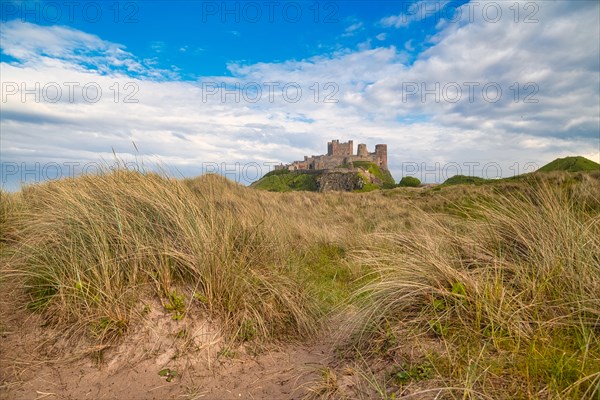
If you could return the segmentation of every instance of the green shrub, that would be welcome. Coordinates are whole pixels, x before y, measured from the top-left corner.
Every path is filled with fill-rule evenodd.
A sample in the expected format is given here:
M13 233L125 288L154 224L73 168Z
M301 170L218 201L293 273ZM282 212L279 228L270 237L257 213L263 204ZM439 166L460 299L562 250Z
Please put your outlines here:
M421 181L417 178L409 176L407 176L402 178L398 185L398 186L403 187L418 187L421 183Z

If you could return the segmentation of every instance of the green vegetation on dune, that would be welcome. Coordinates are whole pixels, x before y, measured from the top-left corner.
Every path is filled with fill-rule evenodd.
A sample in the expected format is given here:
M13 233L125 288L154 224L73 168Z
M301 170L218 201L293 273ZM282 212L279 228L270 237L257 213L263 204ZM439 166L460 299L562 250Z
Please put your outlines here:
M353 268L346 258L346 249L342 246L331 243L317 243L301 256L305 258L299 263L300 267L298 271L303 278L304 284L319 301L320 306L325 313L330 311L342 304L350 297L352 291L358 287L360 278L366 273L367 269L358 267Z
M302 191L316 191L317 189L316 174L309 174L296 171L280 170L275 170L268 173L251 186L257 189L275 192Z
M443 185L447 185L470 184L479 185L492 182L494 181L492 180L474 176L456 175L449 178L443 182Z
M600 164L581 156L575 156L573 157L559 158L545 165L532 174L557 172L566 172L571 173L600 171ZM531 173L524 174L500 179L489 179L473 176L456 175L449 178L443 182L442 186L446 186L462 184L470 184L475 185L490 184L511 181L517 181L527 179L531 174Z
M568 172L595 171L600 170L600 164L581 156L573 156L571 157L559 158L549 163L538 169L538 172L567 171Z
M373 183L367 182L363 184L362 188L354 190L354 192L359 193L364 193L373 191L381 189L381 186Z

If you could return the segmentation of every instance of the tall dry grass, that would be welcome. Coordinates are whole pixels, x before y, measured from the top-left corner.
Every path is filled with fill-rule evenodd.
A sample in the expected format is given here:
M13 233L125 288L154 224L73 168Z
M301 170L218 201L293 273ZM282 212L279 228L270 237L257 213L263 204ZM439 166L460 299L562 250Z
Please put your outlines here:
M236 185L215 177L205 177L197 181L184 182L155 175L120 170L95 176L84 176L71 180L62 180L26 188L21 193L23 210L16 226L16 251L8 262L7 276L21 280L29 297L28 308L42 311L47 318L63 327L68 334L75 335L91 331L105 340L123 333L142 310L141 298L146 295L159 295L166 309L174 313L173 318L183 318L193 306L222 321L223 330L231 337L241 339L275 339L304 337L316 331L316 307L289 271L287 259L292 245L285 231L278 230L279 224L264 205L244 196Z
M0 189L0 246L4 243L10 242L14 240L14 233L17 222L20 218L21 208L22 203L20 193L10 193Z
M411 342L438 343L422 350L450 397L475 398L596 398L600 393L600 241L600 186L598 181L584 175L578 182L563 186L535 177L520 191L481 197L461 210L466 219L450 218L446 215L434 215L415 210L421 223L410 231L374 235L372 245L367 249L356 253L356 258L375 269L376 280L357 291L355 298L361 304L353 343L364 353L372 355L392 353Z
M395 378L428 380L427 394L440 389L450 398L594 398L600 391L600 181L591 174L558 174L489 186L430 189L398 189L368 193L267 193L247 188L213 175L181 181L157 175L122 170L28 187L15 194L0 193L1 285L26 292L23 306L40 313L71 337L90 335L103 343L125 333L144 314L147 297L159 298L169 318L182 319L196 312L218 320L228 338L240 340L282 340L306 338L321 328L322 315L342 305L357 286L350 313L335 314L335 322L347 317L356 330L352 345L361 351L360 365L387 365L396 368L397 354L410 344L424 355ZM383 398L403 384L364 370L363 375Z
M268 193L246 188L218 176L209 175L194 179L178 180L155 174L121 170L34 185L12 194L3 192L0 213L2 251L1 276L11 288L25 288L27 308L40 312L51 322L64 329L68 336L79 337L91 333L102 342L120 336L147 311L144 307L147 296L158 296L174 318L184 318L188 310L197 309L219 319L227 336L244 340L256 338L274 339L305 338L318 329L320 317L348 297L354 282L363 272L344 261L348 249L361 245L363 234L379 229L394 229L406 216L402 202L391 208L387 197L347 193Z

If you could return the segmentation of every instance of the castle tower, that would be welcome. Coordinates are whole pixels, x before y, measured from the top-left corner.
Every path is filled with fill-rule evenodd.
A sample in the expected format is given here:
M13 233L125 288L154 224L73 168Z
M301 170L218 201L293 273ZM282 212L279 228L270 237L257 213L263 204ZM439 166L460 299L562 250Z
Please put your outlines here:
M387 170L388 169L387 158L387 145L385 144L377 144L375 147L375 153L377 158L377 162L380 167L385 169Z
M357 156L362 157L366 157L368 156L368 152L366 144L358 144L357 155Z
M330 142L328 142L328 148L327 155L329 156L333 156L334 154L334 152L339 144L339 140L333 140Z
M369 152L366 144L362 143L358 144L356 154L353 150L353 140L341 144L338 139L327 142L327 155L305 156L303 161L295 161L289 164L276 166L276 169L283 169L287 168L291 171L300 170L321 170L334 169L342 165L347 165L351 167L358 161L368 161L374 163L383 169L388 170L387 149L387 144L376 144L374 152Z
M353 141L351 140L346 143L340 143L339 140L333 140L330 142L328 142L328 149L327 156L350 156L354 154L353 147Z
M346 147L344 150L345 155L351 156L354 155L353 144L353 140L349 140L347 144L346 143Z

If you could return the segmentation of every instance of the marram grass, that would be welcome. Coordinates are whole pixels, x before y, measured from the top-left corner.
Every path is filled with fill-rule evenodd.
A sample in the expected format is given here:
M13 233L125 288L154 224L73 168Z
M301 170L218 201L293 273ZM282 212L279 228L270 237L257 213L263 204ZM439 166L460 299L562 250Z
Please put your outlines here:
M184 182L155 175L126 171L118 171L97 176L85 176L72 180L63 180L27 188L21 193L25 211L18 225L18 247L10 262L9 275L21 277L29 298L28 308L43 312L46 317L76 332L87 327L102 334L122 333L141 308L140 295L150 290L157 294L168 308L173 296L184 299L187 307L197 306L222 322L223 330L231 336L241 339L295 337L312 333L316 328L316 312L312 303L288 271L286 256L289 249L284 232L277 232L277 223L256 203L237 195L235 185L218 178L206 177L199 182ZM185 310L179 310L178 318L185 317Z
M462 213L468 216L465 221L415 210L421 222L413 231L374 235L373 246L356 253L355 258L374 268L376 279L354 294L360 309L355 323L354 344L364 354L392 354L402 346L403 338L429 338L442 344L442 351L427 351L429 362L446 384L450 397L509 399L524 398L595 398L600 395L600 235L600 215L595 211L600 201L598 182L589 180L586 187L572 187L567 191L537 178L529 182L529 192L482 197Z
M122 170L35 185L13 194L0 192L0 285L24 296L23 307L40 314L69 338L88 337L103 343L122 337L144 317L149 296L161 302L167 319L183 320L193 313L213 319L231 341L296 341L328 329L339 331L340 320L352 327L352 341L339 341L337 349L353 349L356 358L336 360L343 365L357 366L361 389L372 387L374 396L385 398L400 396L409 384L416 397L507 399L596 399L600 394L600 181L594 173L556 173L480 186L459 185L429 189L401 188L365 193L271 193L243 187L214 175L180 181L154 174ZM336 367L328 366L323 379L327 389L314 395L346 397L335 379ZM350 301L348 312L341 306Z

